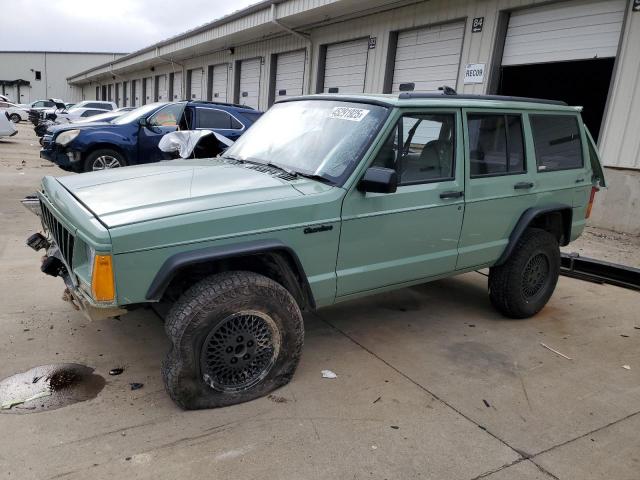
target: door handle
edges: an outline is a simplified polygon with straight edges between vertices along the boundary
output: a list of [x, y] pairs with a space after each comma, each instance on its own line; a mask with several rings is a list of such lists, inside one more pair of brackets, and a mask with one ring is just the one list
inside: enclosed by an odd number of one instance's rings
[[535, 183], [531, 182], [519, 182], [514, 185], [514, 189], [518, 190], [523, 189], [529, 189], [533, 187]]
[[583, 178], [579, 178], [577, 179], [576, 179], [575, 183], [581, 183], [585, 181], [585, 179]]
[[443, 192], [439, 195], [441, 199], [452, 199], [459, 198], [464, 196], [464, 192], [462, 191], [446, 191], [444, 192]]

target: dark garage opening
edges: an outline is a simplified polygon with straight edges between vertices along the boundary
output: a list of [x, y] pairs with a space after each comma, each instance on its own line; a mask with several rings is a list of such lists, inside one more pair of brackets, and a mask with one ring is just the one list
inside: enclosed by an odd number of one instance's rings
[[522, 96], [566, 101], [570, 105], [584, 106], [582, 114], [584, 121], [595, 139], [598, 138], [600, 130], [614, 65], [615, 58], [600, 59], [511, 66], [502, 66], [498, 93], [504, 95]]

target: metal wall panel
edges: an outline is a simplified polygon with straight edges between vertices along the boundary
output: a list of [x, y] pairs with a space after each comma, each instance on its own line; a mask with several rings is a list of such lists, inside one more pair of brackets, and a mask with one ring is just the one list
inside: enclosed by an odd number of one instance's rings
[[290, 96], [302, 95], [304, 84], [304, 77], [306, 61], [306, 50], [299, 50], [299, 51], [277, 54], [275, 78], [275, 99], [283, 98]]
[[365, 80], [367, 64], [369, 38], [362, 38], [356, 40], [328, 45], [326, 49], [326, 54], [324, 74], [324, 93], [363, 93], [365, 88]]
[[392, 90], [393, 94], [399, 92], [399, 85], [403, 83], [414, 83], [414, 91], [419, 92], [437, 91], [438, 87], [445, 85], [455, 87], [457, 80], [460, 63], [460, 57], [464, 35], [465, 22], [455, 22], [400, 32], [398, 36], [395, 57]]
[[502, 61], [502, 65], [514, 65], [598, 58], [616, 57], [626, 3], [625, 0], [576, 0], [512, 12], [509, 22]]
[[258, 109], [260, 104], [261, 65], [261, 58], [253, 58], [255, 59], [244, 60], [240, 62], [239, 102], [240, 104], [249, 106]]

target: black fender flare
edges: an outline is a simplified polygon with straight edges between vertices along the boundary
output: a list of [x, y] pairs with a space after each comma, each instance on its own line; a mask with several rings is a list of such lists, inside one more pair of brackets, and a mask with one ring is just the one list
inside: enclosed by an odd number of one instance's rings
[[572, 221], [572, 206], [565, 204], [555, 203], [537, 207], [532, 207], [524, 211], [510, 235], [508, 244], [494, 266], [499, 266], [505, 263], [515, 248], [519, 240], [524, 232], [537, 217], [550, 213], [558, 212], [562, 214], [563, 220], [563, 237], [564, 239], [563, 246], [569, 243]]
[[285, 253], [292, 261], [292, 267], [296, 269], [293, 273], [302, 281], [301, 290], [310, 308], [315, 309], [315, 301], [306, 274], [298, 256], [292, 248], [278, 240], [257, 240], [225, 245], [208, 247], [175, 254], [166, 259], [156, 274], [146, 294], [146, 300], [151, 301], [159, 301], [172, 280], [179, 271], [187, 267], [219, 260], [270, 253]]

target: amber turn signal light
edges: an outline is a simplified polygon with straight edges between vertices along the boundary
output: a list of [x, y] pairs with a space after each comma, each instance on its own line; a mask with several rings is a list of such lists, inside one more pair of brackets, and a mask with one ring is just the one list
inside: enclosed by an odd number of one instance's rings
[[96, 254], [94, 260], [92, 276], [92, 292], [93, 298], [97, 301], [113, 301], [115, 297], [115, 291], [113, 273], [112, 257], [109, 255], [100, 255]]

